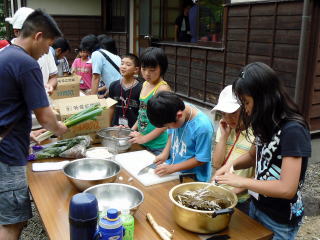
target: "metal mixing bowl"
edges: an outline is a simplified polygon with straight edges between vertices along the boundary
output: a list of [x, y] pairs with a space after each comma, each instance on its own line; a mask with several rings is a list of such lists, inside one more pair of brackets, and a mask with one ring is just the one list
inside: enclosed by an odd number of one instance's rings
[[97, 135], [102, 138], [102, 146], [107, 147], [109, 151], [110, 152], [114, 154], [120, 153], [124, 152], [130, 148], [132, 144], [129, 141], [130, 138], [129, 135], [132, 131], [132, 130], [128, 128], [113, 127], [110, 127], [102, 129], [101, 130], [97, 132]]
[[104, 159], [88, 158], [84, 158], [82, 159], [74, 160], [64, 166], [63, 171], [64, 173], [75, 186], [81, 191], [98, 184], [111, 182], [115, 181], [121, 169], [119, 164], [111, 160]]
[[104, 211], [110, 208], [114, 208], [120, 211], [125, 209], [129, 209], [132, 214], [137, 210], [139, 206], [144, 200], [144, 195], [142, 191], [135, 187], [126, 184], [112, 183], [108, 183], [104, 184], [101, 184], [90, 188], [84, 191], [85, 192], [94, 194], [97, 198], [99, 207], [99, 211]]

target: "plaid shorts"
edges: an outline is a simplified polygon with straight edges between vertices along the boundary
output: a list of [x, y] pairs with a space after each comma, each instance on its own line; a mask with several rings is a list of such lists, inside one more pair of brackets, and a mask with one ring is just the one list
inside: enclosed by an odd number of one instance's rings
[[4, 163], [0, 161], [0, 225], [14, 224], [26, 221], [32, 217], [32, 213], [30, 200], [27, 182], [26, 173], [26, 166], [11, 166]]

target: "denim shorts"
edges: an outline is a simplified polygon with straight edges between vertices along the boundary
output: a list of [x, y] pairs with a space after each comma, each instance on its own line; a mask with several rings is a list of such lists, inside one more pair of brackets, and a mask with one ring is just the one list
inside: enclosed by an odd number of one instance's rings
[[0, 225], [14, 224], [26, 221], [32, 217], [32, 213], [30, 200], [27, 182], [26, 173], [26, 166], [11, 166], [4, 163], [0, 161]]
[[249, 216], [253, 218], [260, 222], [263, 225], [270, 230], [274, 232], [274, 234], [272, 240], [294, 240], [300, 226], [299, 224], [295, 225], [282, 224], [278, 223], [273, 220], [267, 215], [262, 211], [257, 208], [256, 207], [253, 202], [254, 201], [251, 201], [250, 205]]

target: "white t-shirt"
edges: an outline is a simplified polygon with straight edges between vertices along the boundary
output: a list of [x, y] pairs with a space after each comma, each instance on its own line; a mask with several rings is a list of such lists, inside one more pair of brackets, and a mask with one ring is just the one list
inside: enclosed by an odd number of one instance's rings
[[53, 75], [58, 73], [58, 70], [54, 60], [54, 58], [51, 52], [49, 50], [48, 54], [44, 54], [43, 56], [38, 59], [38, 63], [41, 69], [43, 77], [43, 81], [45, 85], [48, 81], [49, 77]]

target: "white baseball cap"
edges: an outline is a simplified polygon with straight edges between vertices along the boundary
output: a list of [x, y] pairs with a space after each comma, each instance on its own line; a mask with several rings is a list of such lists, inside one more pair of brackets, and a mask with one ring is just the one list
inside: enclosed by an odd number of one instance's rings
[[13, 25], [13, 29], [22, 29], [22, 26], [26, 19], [34, 10], [32, 8], [24, 7], [20, 7], [15, 13], [13, 17], [4, 18], [6, 19], [4, 20], [8, 22]]
[[211, 112], [219, 110], [217, 111], [219, 111], [227, 113], [232, 113], [239, 109], [240, 105], [237, 100], [232, 90], [232, 85], [228, 85], [222, 90], [219, 96], [218, 103], [211, 111]]

